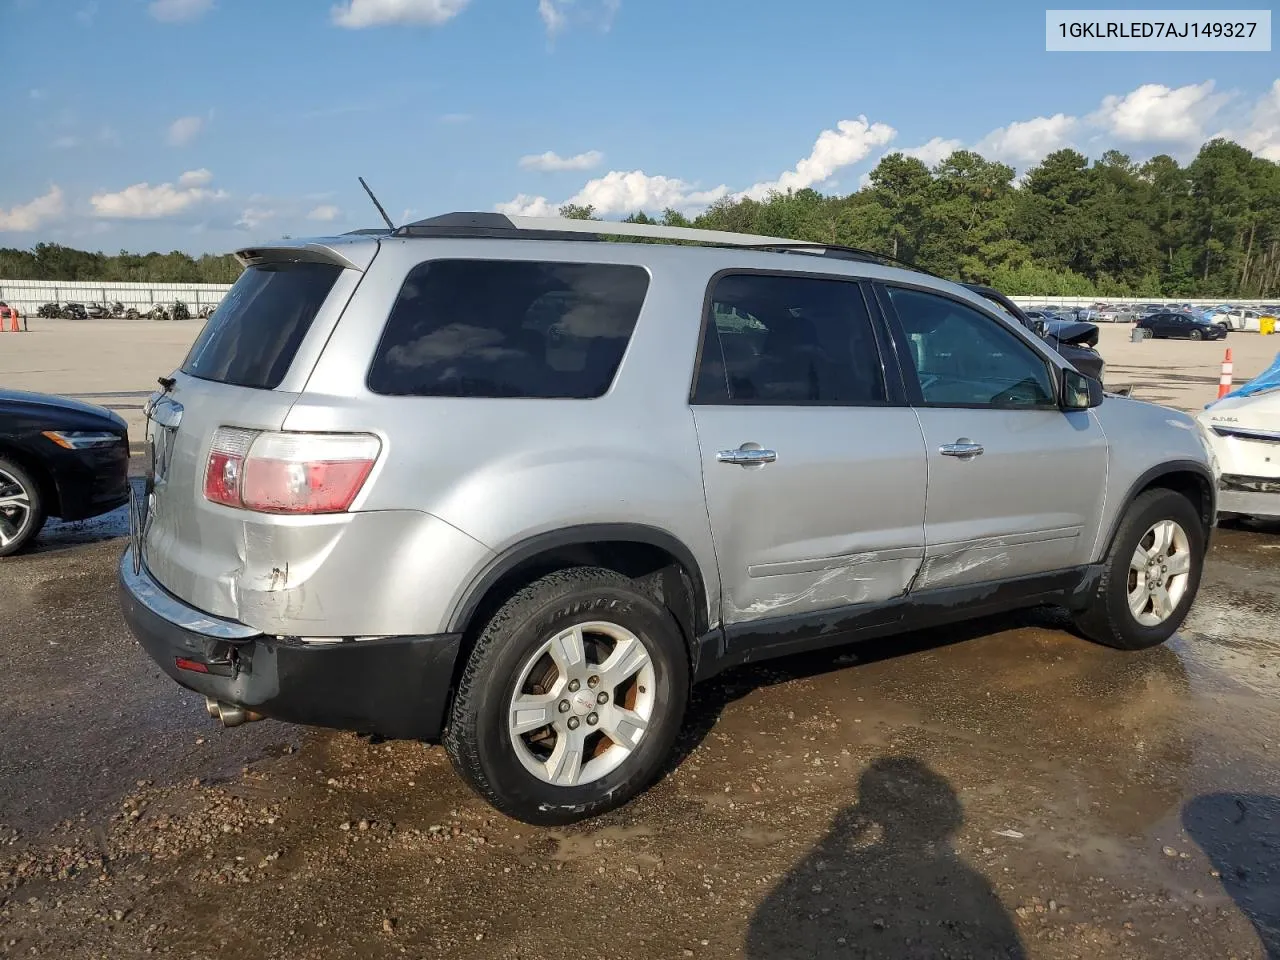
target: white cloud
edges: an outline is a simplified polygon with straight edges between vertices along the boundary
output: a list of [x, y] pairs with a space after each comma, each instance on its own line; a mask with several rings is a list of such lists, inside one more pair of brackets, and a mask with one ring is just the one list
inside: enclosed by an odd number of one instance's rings
[[[564, 202], [592, 206], [598, 215], [607, 216], [643, 210], [655, 212], [670, 208], [686, 212], [696, 212], [729, 195], [731, 191], [724, 184], [704, 191], [681, 179], [635, 171], [613, 171], [587, 182], [580, 191]], [[864, 158], [874, 146], [885, 144], [897, 134], [892, 127], [860, 117], [855, 120], [841, 121], [834, 130], [823, 131], [818, 137], [810, 154], [774, 181], [758, 184], [734, 196], [762, 199], [774, 190], [797, 190], [829, 180], [836, 171]], [[521, 194], [514, 200], [496, 205], [498, 212], [532, 216], [554, 216], [561, 205], [540, 196]]]
[[249, 207], [243, 210], [240, 218], [235, 222], [235, 226], [247, 230], [255, 230], [267, 222], [276, 218], [278, 214], [274, 209]]
[[605, 216], [643, 210], [662, 210], [669, 207], [682, 210], [704, 207], [728, 194], [728, 188], [723, 185], [708, 191], [698, 191], [685, 181], [660, 175], [648, 176], [641, 170], [631, 172], [613, 171], [590, 181], [567, 202], [574, 204], [592, 206], [597, 213]]
[[[597, 215], [606, 216], [634, 212], [638, 210], [660, 211], [669, 207], [683, 211], [699, 210], [729, 194], [728, 188], [722, 185], [710, 190], [698, 190], [683, 180], [657, 175], [651, 176], [638, 171], [612, 171], [602, 177], [591, 180], [578, 192], [562, 203], [593, 207]], [[557, 216], [561, 203], [553, 203], [545, 197], [520, 194], [514, 200], [496, 205], [496, 211], [512, 215], [537, 216]]]
[[512, 216], [553, 217], [558, 216], [559, 205], [553, 204], [546, 197], [528, 195], [521, 193], [512, 201], [497, 203], [494, 208], [497, 212]]
[[549, 36], [554, 36], [565, 26], [566, 18], [562, 8], [556, 4], [556, 0], [539, 0], [538, 7], [538, 12], [545, 26]]
[[602, 32], [609, 32], [621, 6], [621, 0], [589, 0], [584, 4], [578, 6], [576, 0], [538, 0], [538, 13], [544, 24], [548, 37], [553, 38], [570, 25], [571, 13], [573, 21], [594, 25]]
[[95, 216], [100, 218], [149, 220], [170, 217], [212, 200], [224, 199], [227, 195], [224, 191], [207, 189], [210, 177], [207, 170], [189, 171], [181, 177], [177, 186], [167, 182], [153, 186], [146, 182], [138, 183], [117, 192], [104, 192], [92, 195], [91, 200]]
[[204, 126], [204, 119], [198, 116], [185, 116], [174, 120], [169, 126], [167, 136], [168, 143], [172, 146], [184, 146], [190, 144], [199, 134]]
[[331, 15], [333, 23], [351, 30], [392, 24], [438, 26], [458, 15], [468, 4], [470, 0], [345, 0], [332, 8]]
[[[906, 156], [918, 159], [929, 167], [933, 167], [956, 151], [963, 148], [963, 142], [958, 139], [945, 139], [941, 137], [934, 137], [924, 144], [916, 147], [905, 148], [899, 151]], [[870, 175], [864, 175], [868, 183]]]
[[1213, 79], [1173, 89], [1160, 84], [1144, 84], [1124, 96], [1110, 95], [1104, 97], [1099, 109], [1088, 118], [1116, 138], [1129, 141], [1157, 141], [1197, 143], [1205, 138], [1205, 125], [1231, 97], [1227, 94], [1215, 94]]
[[570, 157], [561, 157], [553, 151], [548, 151], [542, 154], [522, 157], [518, 163], [521, 168], [538, 170], [547, 172], [591, 169], [599, 165], [604, 158], [604, 154], [596, 150], [590, 150]]
[[164, 22], [180, 22], [198, 19], [214, 7], [214, 0], [152, 0], [149, 6], [149, 13], [154, 19]]
[[65, 204], [63, 192], [57, 185], [52, 185], [47, 193], [24, 204], [17, 205], [7, 210], [0, 209], [0, 231], [33, 231], [48, 222], [62, 217], [65, 212]]
[[810, 154], [798, 162], [794, 169], [784, 172], [774, 181], [757, 183], [739, 195], [763, 201], [772, 191], [800, 190], [827, 181], [837, 170], [863, 160], [874, 147], [888, 144], [898, 132], [892, 127], [882, 123], [870, 123], [864, 115], [855, 120], [840, 121], [835, 130], [824, 130], [818, 137]]
[[1263, 158], [1280, 163], [1280, 79], [1277, 79], [1269, 90], [1258, 101], [1253, 109], [1250, 127], [1235, 136], [1241, 144]]
[[329, 204], [324, 204], [314, 208], [307, 214], [307, 218], [314, 221], [329, 222], [336, 220], [341, 214], [341, 210], [337, 206]]
[[974, 146], [975, 151], [987, 159], [1004, 161], [1016, 165], [1031, 165], [1037, 163], [1049, 153], [1067, 146], [1080, 121], [1075, 117], [1059, 113], [1049, 117], [1043, 116], [997, 128], [989, 133]]
[[208, 185], [212, 180], [213, 176], [211, 172], [205, 168], [184, 172], [179, 179], [179, 185], [185, 188], [202, 187]]

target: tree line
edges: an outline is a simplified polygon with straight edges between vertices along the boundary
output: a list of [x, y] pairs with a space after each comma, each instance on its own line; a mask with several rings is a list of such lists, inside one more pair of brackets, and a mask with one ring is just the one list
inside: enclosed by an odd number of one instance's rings
[[[674, 210], [631, 213], [628, 221], [762, 234], [858, 247], [889, 255], [947, 277], [991, 284], [1012, 295], [1217, 297], [1266, 299], [1280, 296], [1280, 166], [1229, 140], [1208, 141], [1186, 167], [1164, 154], [1140, 163], [1113, 149], [1092, 162], [1072, 148], [1051, 153], [1016, 181], [1014, 168], [967, 150], [957, 151], [932, 167], [900, 152], [884, 156], [857, 192], [829, 196], [812, 189], [773, 194], [763, 200], [724, 198], [692, 219]], [[240, 265], [229, 255], [90, 253], [52, 244], [38, 244], [30, 250], [0, 249], [0, 278], [21, 279], [228, 283], [239, 275]], [[565, 205], [562, 216], [595, 219], [592, 207]]]
[[0, 278], [12, 280], [179, 283], [233, 283], [243, 269], [232, 255], [205, 254], [195, 258], [183, 252], [136, 254], [123, 251], [116, 255], [84, 251], [56, 244], [40, 243], [30, 249], [0, 248]]
[[[1115, 150], [1092, 162], [1072, 148], [1053, 152], [1016, 182], [1013, 168], [964, 149], [932, 166], [898, 152], [883, 157], [860, 190], [844, 196], [824, 195], [811, 189], [772, 195], [763, 201], [725, 198], [692, 220], [671, 209], [654, 218], [642, 211], [630, 215], [629, 221], [763, 234], [857, 247], [889, 255], [947, 277], [992, 284], [1010, 295], [1214, 297], [1267, 299], [1280, 295], [1280, 166], [1224, 139], [1208, 141], [1186, 167], [1164, 154], [1140, 164]], [[589, 207], [565, 206], [562, 216], [593, 218]]]

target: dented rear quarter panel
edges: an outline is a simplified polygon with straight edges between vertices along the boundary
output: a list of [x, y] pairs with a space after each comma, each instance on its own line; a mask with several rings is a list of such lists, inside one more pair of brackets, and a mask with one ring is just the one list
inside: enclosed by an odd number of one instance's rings
[[[719, 620], [720, 585], [703, 491], [696, 432], [687, 399], [699, 332], [701, 299], [690, 297], [690, 289], [702, 291], [714, 268], [678, 248], [567, 241], [551, 246], [520, 241], [384, 240], [359, 297], [337, 326], [304, 391], [287, 415], [285, 430], [372, 431], [383, 441], [383, 456], [353, 509], [366, 514], [411, 507], [461, 532], [485, 548], [485, 554], [423, 551], [404, 557], [406, 583], [433, 583], [447, 607], [456, 607], [491, 559], [538, 535], [589, 524], [635, 524], [665, 533], [684, 545], [697, 563], [706, 590], [708, 622]], [[650, 272], [650, 286], [636, 328], [610, 390], [592, 400], [500, 399], [381, 396], [365, 385], [370, 360], [407, 272], [430, 259], [459, 257], [640, 264]], [[444, 621], [419, 627], [420, 633], [447, 629]], [[436, 565], [449, 571], [435, 579]]]

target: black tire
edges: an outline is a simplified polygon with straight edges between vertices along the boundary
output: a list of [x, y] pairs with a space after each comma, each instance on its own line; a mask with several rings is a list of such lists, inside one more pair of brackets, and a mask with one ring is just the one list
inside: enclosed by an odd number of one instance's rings
[[1194, 330], [1189, 333], [1189, 338], [1194, 341], [1198, 341], [1203, 340], [1204, 334], [1198, 330]]
[[0, 497], [8, 496], [11, 487], [16, 486], [26, 495], [28, 503], [28, 513], [20, 532], [6, 543], [0, 544], [0, 557], [7, 557], [27, 549], [43, 527], [46, 517], [46, 510], [38, 483], [23, 466], [5, 457], [0, 457]]
[[[1146, 491], [1137, 497], [1126, 513], [1104, 562], [1103, 574], [1087, 607], [1074, 615], [1076, 627], [1088, 639], [1117, 649], [1137, 650], [1162, 644], [1180, 627], [1197, 594], [1203, 568], [1206, 542], [1202, 521], [1195, 506], [1184, 496], [1172, 490], [1157, 488]], [[1128, 604], [1130, 560], [1141, 541], [1153, 525], [1162, 520], [1174, 520], [1186, 534], [1190, 550], [1190, 568], [1185, 592], [1169, 616], [1159, 624], [1148, 626], [1140, 624]]]
[[[471, 653], [458, 686], [443, 741], [455, 768], [476, 792], [498, 810], [518, 820], [537, 825], [564, 825], [594, 816], [627, 803], [651, 784], [668, 760], [685, 713], [690, 688], [688, 652], [679, 626], [667, 609], [636, 589], [632, 580], [606, 569], [579, 567], [552, 573], [525, 587], [507, 600], [485, 625]], [[590, 621], [609, 621], [627, 629], [644, 643], [654, 670], [654, 701], [649, 724], [637, 748], [614, 769], [591, 783], [559, 787], [536, 777], [521, 762], [508, 729], [507, 714], [523, 665], [547, 639], [569, 626]]]

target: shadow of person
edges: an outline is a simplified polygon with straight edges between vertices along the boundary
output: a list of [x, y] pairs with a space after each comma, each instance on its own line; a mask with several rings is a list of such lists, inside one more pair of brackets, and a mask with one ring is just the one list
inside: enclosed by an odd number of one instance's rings
[[786, 958], [1021, 958], [1026, 955], [1014, 925], [988, 882], [957, 855], [949, 840], [964, 822], [960, 802], [947, 780], [913, 757], [894, 756], [877, 759], [860, 777], [858, 804], [842, 809], [817, 847], [783, 878], [756, 910], [749, 925], [745, 954], [755, 960], [782, 960]]
[[1280, 798], [1263, 795], [1216, 793], [1198, 797], [1184, 805], [1182, 816], [1184, 828], [1219, 872], [1223, 888], [1253, 924], [1260, 938], [1267, 960], [1280, 960]]

